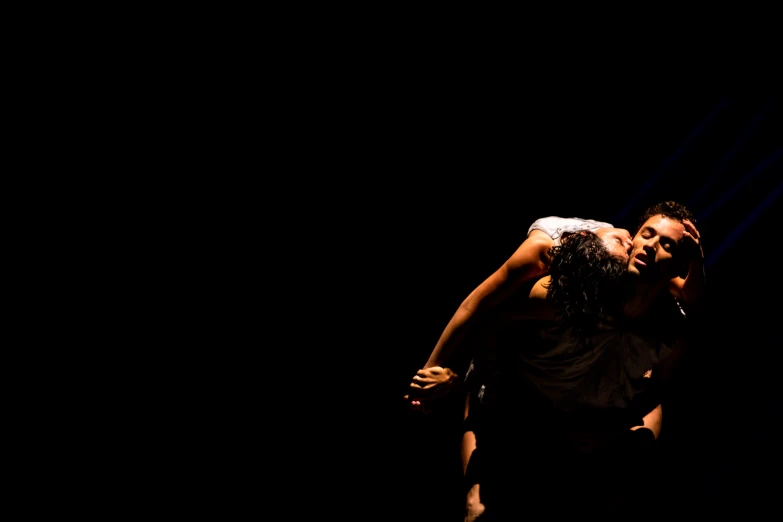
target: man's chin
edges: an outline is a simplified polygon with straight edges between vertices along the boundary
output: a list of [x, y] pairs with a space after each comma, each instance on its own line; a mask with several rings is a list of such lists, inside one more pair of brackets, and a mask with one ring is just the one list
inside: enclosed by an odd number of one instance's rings
[[628, 268], [627, 272], [631, 278], [636, 280], [645, 281], [652, 279], [651, 275], [651, 271], [643, 269], [641, 270], [637, 267], [632, 264]]

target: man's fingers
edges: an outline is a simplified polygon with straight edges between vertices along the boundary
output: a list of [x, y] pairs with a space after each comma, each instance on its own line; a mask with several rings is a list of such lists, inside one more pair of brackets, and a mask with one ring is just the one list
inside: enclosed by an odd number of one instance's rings
[[417, 383], [421, 384], [440, 383], [444, 383], [452, 381], [457, 375], [447, 369], [441, 369], [430, 371], [431, 369], [419, 370], [412, 380]]
[[693, 224], [686, 220], [683, 223], [685, 227], [684, 235], [690, 238], [697, 243], [701, 242], [700, 241], [700, 235], [698, 231]]
[[689, 250], [691, 255], [695, 255], [700, 256], [703, 260], [704, 256], [702, 246], [700, 240], [697, 235], [692, 234], [685, 230], [684, 235], [687, 242], [685, 246]]
[[699, 235], [698, 231], [695, 226], [690, 220], [686, 219], [685, 218], [682, 222], [686, 230], [687, 231], [692, 234], [698, 237]]
[[419, 385], [423, 387], [444, 382], [442, 379], [424, 378], [417, 375], [413, 379], [414, 383]]
[[426, 380], [420, 379], [409, 384], [411, 388], [420, 389], [426, 389], [444, 384], [446, 384], [445, 382], [433, 380]]
[[418, 390], [429, 390], [433, 388], [438, 388], [445, 383], [442, 382], [429, 380], [420, 380], [416, 383], [411, 383], [410, 388]]
[[699, 243], [699, 238], [695, 235], [685, 231], [684, 233], [684, 237], [688, 239], [689, 242], [693, 245], [698, 245]]

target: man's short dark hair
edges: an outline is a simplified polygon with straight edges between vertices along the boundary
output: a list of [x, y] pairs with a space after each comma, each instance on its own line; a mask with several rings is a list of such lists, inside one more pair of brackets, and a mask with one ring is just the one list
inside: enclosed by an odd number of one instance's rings
[[666, 201], [656, 204], [650, 207], [640, 216], [635, 233], [639, 231], [645, 222], [652, 217], [656, 215], [660, 215], [681, 222], [686, 219], [696, 224], [696, 219], [692, 212], [684, 205], [675, 201]]

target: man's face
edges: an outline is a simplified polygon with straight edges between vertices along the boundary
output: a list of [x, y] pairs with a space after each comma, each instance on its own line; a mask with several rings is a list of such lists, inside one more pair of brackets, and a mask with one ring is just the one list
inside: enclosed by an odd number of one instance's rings
[[628, 230], [619, 228], [610, 228], [599, 228], [594, 233], [601, 238], [604, 244], [610, 253], [626, 261], [629, 259], [629, 254], [632, 244], [632, 239]]
[[677, 276], [679, 271], [680, 243], [684, 235], [685, 229], [684, 225], [678, 221], [667, 218], [661, 215], [656, 215], [647, 220], [633, 238], [628, 271], [647, 280], [668, 280]]

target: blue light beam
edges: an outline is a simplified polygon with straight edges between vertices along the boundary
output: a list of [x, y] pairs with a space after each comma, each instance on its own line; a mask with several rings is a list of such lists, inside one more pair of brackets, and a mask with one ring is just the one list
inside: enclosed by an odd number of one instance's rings
[[777, 150], [769, 157], [763, 161], [747, 175], [742, 177], [732, 188], [724, 192], [723, 195], [704, 211], [699, 214], [699, 221], [702, 223], [714, 212], [733, 196], [735, 195], [753, 179], [779, 159], [783, 152], [783, 147]]
[[702, 200], [706, 192], [727, 168], [729, 162], [738, 152], [744, 145], [765, 116], [774, 104], [774, 100], [767, 103], [742, 133], [737, 141], [729, 151], [725, 154], [716, 167], [711, 175], [687, 205], [691, 208], [695, 208], [698, 203]]
[[637, 206], [640, 200], [644, 197], [648, 190], [655, 185], [672, 164], [682, 156], [693, 140], [703, 133], [705, 128], [725, 106], [728, 100], [724, 98], [718, 103], [702, 121], [688, 136], [676, 151], [670, 156], [666, 160], [658, 170], [648, 178], [644, 185], [637, 191], [636, 195], [629, 200], [624, 207], [614, 218], [610, 223], [622, 223], [630, 212]]
[[765, 198], [763, 202], [736, 227], [729, 236], [725, 238], [718, 248], [710, 253], [705, 260], [705, 267], [709, 268], [715, 264], [720, 257], [745, 231], [759, 216], [783, 191], [783, 182], [781, 182], [769, 196]]

